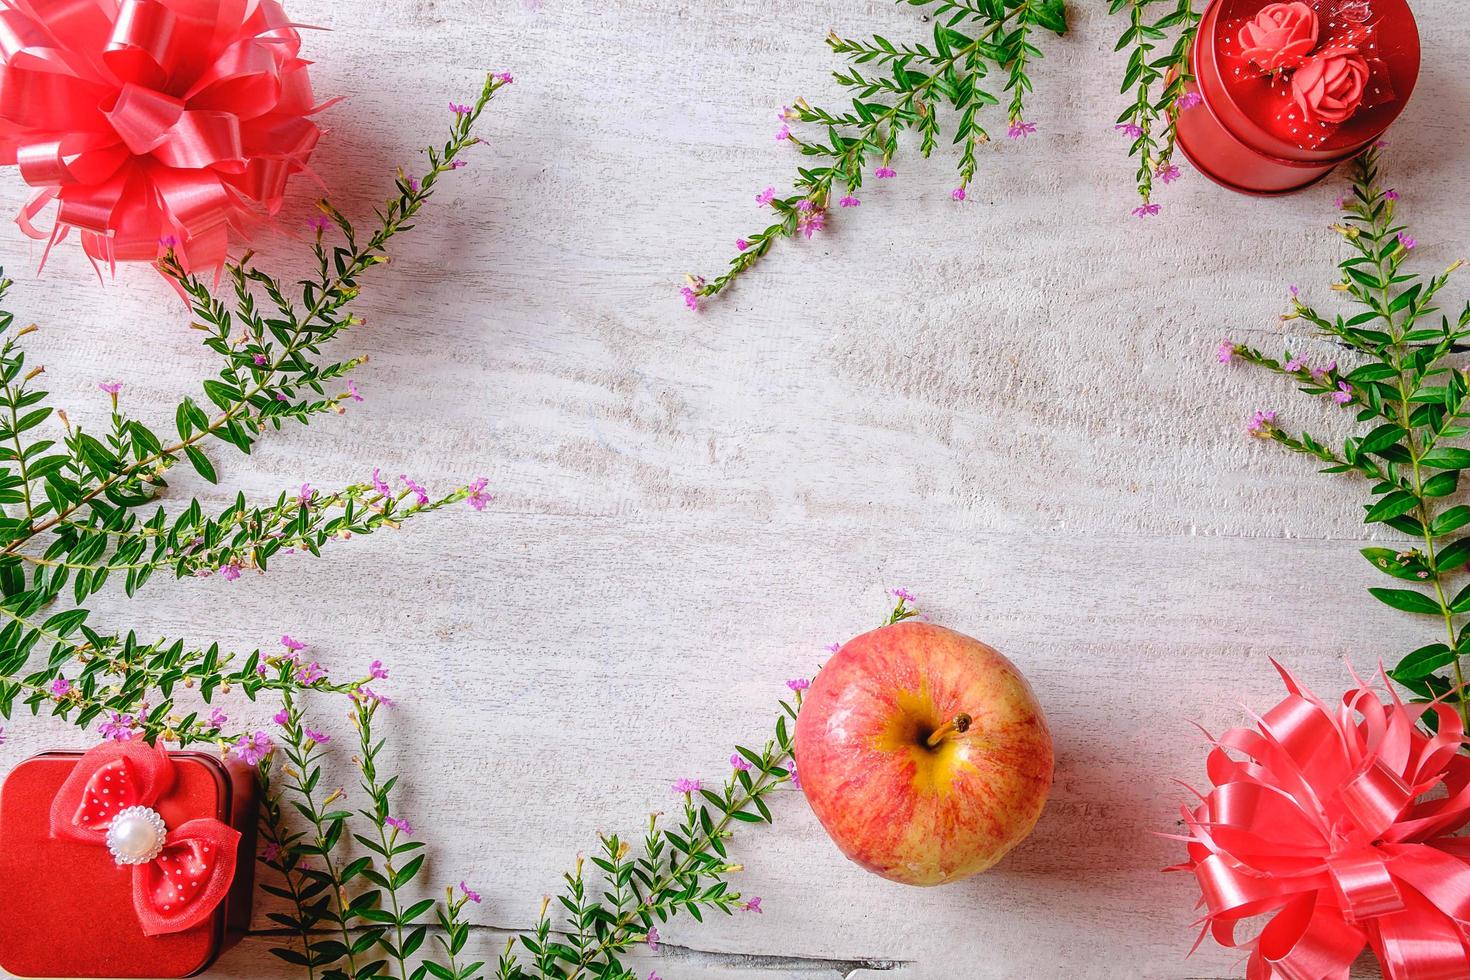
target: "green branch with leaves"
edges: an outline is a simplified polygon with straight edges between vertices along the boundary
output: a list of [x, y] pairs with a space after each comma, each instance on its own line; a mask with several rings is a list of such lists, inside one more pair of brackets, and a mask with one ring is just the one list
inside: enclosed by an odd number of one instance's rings
[[1470, 524], [1470, 505], [1455, 502], [1462, 472], [1470, 467], [1470, 450], [1459, 444], [1470, 434], [1470, 381], [1458, 357], [1470, 348], [1470, 302], [1453, 315], [1440, 311], [1439, 295], [1462, 262], [1428, 278], [1407, 270], [1406, 263], [1418, 243], [1397, 216], [1397, 193], [1381, 184], [1380, 151], [1374, 147], [1353, 162], [1353, 191], [1342, 201], [1344, 213], [1333, 229], [1350, 250], [1331, 289], [1351, 299], [1358, 311], [1349, 315], [1325, 313], [1295, 293], [1284, 321], [1303, 321], [1337, 345], [1352, 364], [1312, 367], [1303, 353], [1287, 351], [1279, 360], [1247, 345], [1225, 342], [1218, 351], [1221, 361], [1242, 360], [1294, 381], [1308, 396], [1324, 397], [1354, 415], [1362, 431], [1345, 439], [1338, 450], [1324, 438], [1288, 430], [1273, 411], [1258, 411], [1250, 426], [1253, 434], [1324, 463], [1323, 473], [1352, 473], [1369, 480], [1370, 501], [1364, 504], [1364, 523], [1386, 527], [1408, 538], [1399, 547], [1364, 547], [1362, 554], [1376, 570], [1403, 584], [1369, 589], [1380, 602], [1431, 621], [1439, 637], [1397, 658], [1389, 676], [1421, 698], [1443, 698], [1456, 706], [1470, 731], [1470, 705], [1465, 696], [1465, 656], [1470, 653], [1470, 587], [1464, 574], [1470, 559], [1470, 537], [1460, 532]]
[[[798, 167], [792, 194], [777, 196], [774, 186], [757, 195], [757, 202], [774, 213], [767, 227], [736, 240], [737, 251], [725, 272], [709, 280], [692, 275], [682, 290], [686, 305], [697, 310], [701, 299], [719, 294], [766, 256], [776, 241], [802, 235], [809, 238], [826, 227], [833, 208], [857, 208], [867, 166], [874, 163], [873, 178], [896, 177], [893, 164], [900, 152], [900, 133], [916, 132], [921, 155], [928, 158], [946, 134], [958, 151], [959, 182], [951, 196], [962, 201], [977, 170], [976, 148], [992, 139], [984, 124], [984, 112], [1005, 100], [1006, 133], [1011, 139], [1023, 139], [1037, 130], [1025, 117], [1025, 98], [1033, 89], [1030, 68], [1043, 54], [1034, 41], [1038, 30], [1064, 35], [1068, 30], [1065, 0], [897, 0], [907, 6], [925, 8], [934, 26], [929, 41], [896, 44], [881, 36], [855, 41], [830, 33], [826, 43], [852, 65], [833, 74], [850, 95], [851, 109], [828, 110], [799, 99], [782, 112], [777, 141], [794, 147], [809, 163]], [[945, 105], [952, 120], [952, 134], [945, 131]], [[804, 136], [791, 128], [792, 122], [809, 127]]]
[[1194, 79], [1190, 71], [1190, 50], [1199, 26], [1200, 14], [1195, 11], [1195, 0], [1110, 0], [1109, 13], [1127, 21], [1114, 50], [1129, 53], [1120, 89], [1130, 99], [1114, 127], [1131, 140], [1130, 156], [1137, 159], [1136, 184], [1141, 203], [1133, 212], [1141, 217], [1156, 214], [1159, 208], [1153, 199], [1156, 180], [1167, 184], [1178, 178], [1180, 171], [1174, 160], [1177, 147], [1175, 124], [1179, 112], [1193, 109], [1199, 97], [1186, 89]]

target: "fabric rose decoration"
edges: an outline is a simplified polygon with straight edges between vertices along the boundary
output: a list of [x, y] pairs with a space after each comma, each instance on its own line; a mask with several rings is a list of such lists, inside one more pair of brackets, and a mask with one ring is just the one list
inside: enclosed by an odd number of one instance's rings
[[1239, 37], [1244, 56], [1264, 71], [1270, 72], [1297, 67], [1316, 46], [1319, 33], [1318, 15], [1306, 2], [1298, 2], [1272, 3], [1262, 8], [1256, 16], [1242, 27]]
[[1306, 60], [1297, 70], [1291, 79], [1292, 97], [1307, 121], [1336, 124], [1346, 122], [1362, 105], [1370, 73], [1369, 65], [1356, 49], [1351, 47], [1325, 48]]

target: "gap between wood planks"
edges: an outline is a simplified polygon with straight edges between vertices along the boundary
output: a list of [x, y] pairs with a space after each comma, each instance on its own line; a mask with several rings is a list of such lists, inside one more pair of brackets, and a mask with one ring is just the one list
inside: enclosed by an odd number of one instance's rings
[[[845, 980], [860, 971], [901, 972], [914, 965], [915, 961], [872, 958], [830, 958], [797, 954], [734, 953], [708, 950], [663, 941], [659, 943], [659, 955], [671, 954], [670, 959], [681, 959], [702, 965], [735, 967], [756, 970], [784, 970], [816, 973], [826, 971], [834, 972]], [[504, 948], [505, 942], [535, 930], [531, 929], [516, 930], [484, 925], [471, 924], [471, 932], [496, 937], [496, 950]], [[246, 938], [290, 940], [301, 936], [297, 931], [282, 930], [250, 930]], [[310, 935], [330, 936], [338, 933], [329, 930], [315, 930]], [[443, 931], [433, 926], [429, 930], [430, 937]], [[494, 958], [486, 954], [486, 963], [492, 962]], [[553, 930], [552, 935], [567, 935]], [[353, 934], [364, 930], [352, 929]]]

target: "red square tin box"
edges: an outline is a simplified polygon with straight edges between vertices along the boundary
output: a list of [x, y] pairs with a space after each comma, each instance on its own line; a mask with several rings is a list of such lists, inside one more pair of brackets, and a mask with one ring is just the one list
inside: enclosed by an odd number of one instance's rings
[[254, 862], [255, 783], [249, 767], [227, 766], [208, 753], [168, 752], [137, 742], [112, 742], [87, 752], [50, 751], [22, 762], [0, 785], [0, 969], [21, 977], [182, 978], [204, 971], [248, 926]]

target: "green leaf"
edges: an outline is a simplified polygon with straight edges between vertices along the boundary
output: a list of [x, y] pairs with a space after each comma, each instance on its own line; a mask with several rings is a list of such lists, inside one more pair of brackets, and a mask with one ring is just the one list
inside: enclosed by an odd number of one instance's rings
[[1395, 490], [1385, 496], [1369, 509], [1363, 523], [1385, 522], [1393, 518], [1406, 514], [1418, 506], [1418, 500], [1412, 494], [1402, 490]]
[[186, 454], [197, 472], [210, 483], [218, 483], [218, 478], [215, 469], [204, 453], [195, 446], [190, 445], [185, 447]]
[[1376, 428], [1363, 438], [1358, 452], [1377, 453], [1390, 446], [1395, 445], [1407, 434], [1406, 430], [1394, 423], [1386, 423]]
[[1379, 588], [1369, 588], [1371, 594], [1389, 606], [1407, 612], [1429, 615], [1442, 615], [1442, 610], [1437, 601], [1422, 593], [1410, 590]]
[[1389, 676], [1401, 683], [1408, 681], [1417, 680], [1430, 676], [1456, 660], [1456, 653], [1444, 643], [1434, 643], [1418, 649], [1407, 655], [1389, 672]]
[[1431, 525], [1431, 532], [1436, 536], [1445, 535], [1470, 523], [1470, 506], [1458, 505], [1447, 510], [1434, 519]]
[[1456, 447], [1439, 447], [1426, 454], [1420, 461], [1422, 465], [1445, 470], [1458, 470], [1470, 468], [1470, 450]]

